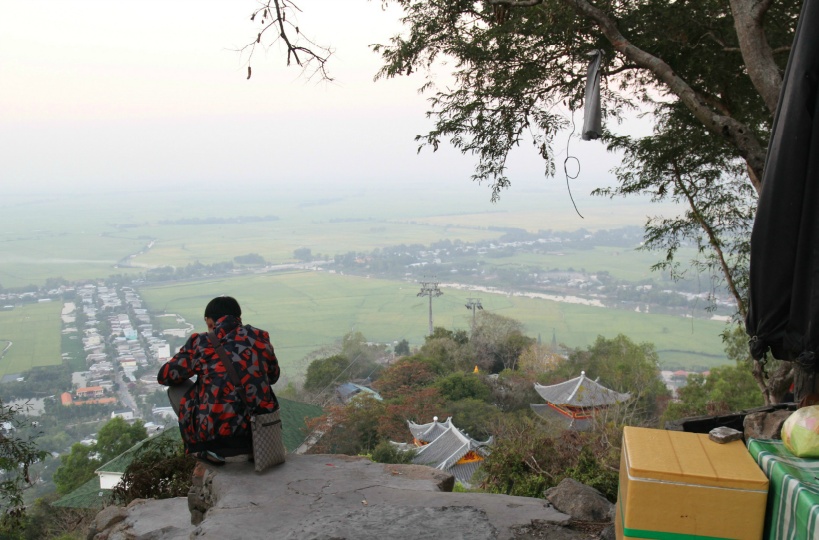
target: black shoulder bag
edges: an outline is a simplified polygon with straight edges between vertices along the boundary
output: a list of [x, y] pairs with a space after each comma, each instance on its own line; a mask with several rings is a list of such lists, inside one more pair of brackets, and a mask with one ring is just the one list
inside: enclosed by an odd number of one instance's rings
[[[256, 472], [262, 472], [272, 466], [284, 463], [286, 451], [283, 441], [283, 431], [279, 409], [271, 413], [257, 414], [251, 410], [250, 415], [254, 463]], [[225, 350], [214, 331], [209, 331], [208, 336], [210, 341], [218, 355], [221, 362], [225, 368], [237, 392], [247, 407], [249, 406], [245, 389], [233, 365], [233, 361], [229, 359]]]

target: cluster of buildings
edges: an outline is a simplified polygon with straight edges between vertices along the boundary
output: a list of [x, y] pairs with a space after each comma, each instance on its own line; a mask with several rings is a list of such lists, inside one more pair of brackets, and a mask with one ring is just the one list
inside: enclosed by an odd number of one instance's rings
[[[91, 403], [112, 404], [119, 403], [127, 408], [134, 404], [128, 390], [137, 388], [131, 384], [136, 382], [141, 371], [154, 371], [148, 367], [166, 361], [171, 355], [169, 342], [154, 330], [149, 314], [137, 292], [129, 286], [111, 287], [98, 284], [86, 284], [75, 289], [75, 302], [65, 302], [62, 313], [65, 334], [76, 334], [76, 339], [81, 339], [87, 370], [71, 374], [75, 393], [64, 393], [60, 401], [65, 405]], [[153, 377], [147, 377], [140, 389], [144, 391], [153, 391], [152, 385], [157, 386]], [[122, 417], [134, 415], [133, 409], [125, 409], [118, 412]], [[116, 385], [125, 385], [117, 397]]]

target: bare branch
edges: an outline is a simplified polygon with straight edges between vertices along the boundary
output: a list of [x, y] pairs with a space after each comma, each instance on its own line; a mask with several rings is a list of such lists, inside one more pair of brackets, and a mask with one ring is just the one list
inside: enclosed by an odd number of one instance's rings
[[332, 80], [326, 68], [326, 64], [333, 52], [329, 47], [318, 45], [304, 36], [299, 27], [292, 22], [293, 16], [288, 22], [288, 13], [301, 11], [296, 4], [288, 0], [264, 0], [259, 8], [252, 13], [250, 20], [253, 21], [261, 15], [262, 29], [256, 33], [254, 40], [237, 51], [248, 52], [248, 80], [251, 73], [250, 64], [256, 49], [256, 45], [262, 44], [264, 36], [268, 35], [271, 28], [275, 28], [276, 36], [269, 42], [268, 46], [279, 41], [283, 42], [287, 52], [287, 66], [291, 65], [291, 60], [304, 69], [311, 65], [316, 67], [309, 77], [318, 74], [322, 80]]

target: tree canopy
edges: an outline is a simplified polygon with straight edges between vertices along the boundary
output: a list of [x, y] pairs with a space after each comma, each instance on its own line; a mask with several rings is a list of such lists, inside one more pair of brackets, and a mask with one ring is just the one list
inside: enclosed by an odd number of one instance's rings
[[[699, 264], [723, 276], [744, 316], [747, 234], [760, 185], [769, 131], [800, 6], [799, 1], [757, 2], [750, 0], [675, 2], [648, 0], [633, 2], [574, 0], [392, 0], [404, 10], [404, 33], [375, 48], [385, 63], [378, 77], [393, 77], [426, 71], [422, 90], [428, 93], [434, 128], [416, 139], [435, 150], [445, 140], [478, 160], [472, 179], [491, 183], [493, 200], [512, 183], [505, 172], [508, 153], [522, 142], [531, 141], [544, 160], [546, 174], [556, 173], [554, 137], [569, 125], [568, 112], [582, 107], [590, 51], [602, 52], [601, 87], [604, 116], [612, 123], [622, 119], [627, 111], [637, 109], [653, 114], [654, 132], [646, 137], [618, 136], [604, 129], [603, 141], [610, 150], [621, 150], [625, 158], [616, 170], [619, 186], [598, 193], [612, 195], [647, 194], [658, 200], [673, 199], [689, 209], [679, 218], [649, 220], [646, 231], [647, 247], [665, 249], [670, 262], [683, 241], [696, 241], [706, 256]], [[430, 68], [447, 60], [454, 80], [439, 88]]]
[[0, 401], [0, 454], [0, 532], [17, 527], [24, 517], [25, 509], [23, 502], [23, 490], [34, 482], [30, 474], [31, 465], [45, 457], [45, 452], [38, 449], [32, 438], [18, 436], [17, 432], [26, 422], [21, 416], [25, 411], [24, 407], [7, 405]]
[[[657, 201], [675, 201], [685, 209], [679, 216], [648, 218], [644, 248], [662, 250], [666, 256], [654, 266], [681, 275], [675, 256], [681, 246], [692, 244], [698, 248], [693, 270], [711, 274], [715, 291], [725, 286], [735, 300], [739, 319], [746, 315], [749, 239], [766, 157], [766, 147], [801, 4], [798, 0], [703, 0], [622, 2], [613, 0], [381, 0], [402, 9], [403, 32], [386, 43], [372, 46], [384, 62], [377, 79], [421, 74], [420, 90], [428, 95], [432, 128], [415, 139], [436, 151], [444, 141], [477, 159], [472, 179], [490, 184], [494, 201], [511, 185], [506, 163], [511, 149], [529, 141], [544, 160], [544, 173], [553, 176], [558, 169], [554, 137], [569, 126], [573, 112], [582, 107], [590, 52], [602, 52], [601, 95], [604, 116], [609, 123], [621, 121], [630, 110], [653, 115], [653, 132], [646, 136], [619, 135], [604, 127], [601, 139], [608, 149], [623, 152], [622, 164], [614, 170], [619, 184], [595, 193], [609, 196], [646, 195]], [[287, 18], [287, 12], [299, 9], [288, 0], [265, 1], [253, 15], [267, 18], [249, 49], [268, 35], [285, 43], [288, 58], [325, 76], [328, 49], [313, 45]], [[445, 85], [437, 85], [439, 68], [452, 71]], [[764, 372], [756, 365], [757, 381], [764, 384]]]
[[633, 394], [633, 408], [627, 412], [635, 414], [635, 418], [629, 418], [630, 423], [638, 423], [655, 420], [660, 411], [663, 399], [667, 398], [669, 393], [660, 377], [658, 356], [653, 344], [647, 343], [636, 343], [626, 336], [621, 334], [611, 340], [599, 335], [594, 343], [585, 350], [577, 350], [571, 353], [567, 362], [561, 364], [547, 376], [547, 382], [555, 382], [576, 377], [584, 370], [588, 378], [598, 379], [601, 384], [616, 391]]

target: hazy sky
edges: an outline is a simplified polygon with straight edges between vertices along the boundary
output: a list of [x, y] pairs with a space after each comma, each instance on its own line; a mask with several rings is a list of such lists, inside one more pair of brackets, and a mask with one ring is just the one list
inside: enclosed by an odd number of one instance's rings
[[[416, 92], [422, 77], [373, 82], [380, 60], [368, 47], [400, 31], [397, 10], [382, 11], [379, 0], [301, 0], [300, 29], [336, 51], [328, 66], [336, 82], [305, 81], [298, 67], [287, 68], [280, 49], [259, 50], [251, 63], [254, 77], [246, 81], [245, 59], [234, 50], [252, 39], [259, 26], [248, 19], [256, 4], [251, 0], [0, 0], [0, 185], [16, 192], [39, 189], [123, 191], [169, 185], [215, 186], [228, 181], [289, 187], [304, 182], [459, 182], [467, 190], [483, 190], [468, 179], [476, 160], [445, 147], [436, 154], [426, 149], [417, 156], [413, 137], [432, 126], [424, 116], [427, 99]], [[592, 187], [612, 182], [608, 170], [617, 162], [600, 143], [572, 140], [572, 152], [581, 159], [581, 177], [572, 182], [585, 196]], [[544, 192], [565, 195], [565, 178], [544, 179], [541, 162], [528, 145], [516, 153], [510, 163], [513, 187], [544, 187]], [[576, 121], [582, 124], [582, 112], [578, 111]]]

